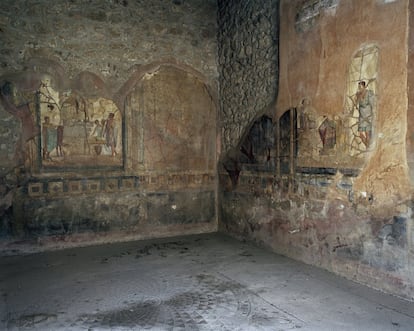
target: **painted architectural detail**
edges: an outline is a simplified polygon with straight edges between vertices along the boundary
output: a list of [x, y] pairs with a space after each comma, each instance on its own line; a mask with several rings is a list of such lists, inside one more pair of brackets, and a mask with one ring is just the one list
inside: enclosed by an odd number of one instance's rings
[[87, 177], [80, 179], [70, 179], [44, 178], [32, 179], [27, 185], [27, 192], [30, 197], [58, 197], [64, 195], [95, 194], [96, 193], [112, 193], [136, 190], [138, 188], [147, 189], [151, 190], [161, 188], [194, 188], [203, 185], [210, 186], [214, 184], [216, 179], [214, 173], [177, 174], [172, 174], [165, 175], [158, 174], [139, 176], [126, 176], [126, 175], [106, 177]]
[[30, 183], [28, 186], [28, 192], [30, 196], [34, 197], [38, 196], [42, 196], [43, 194], [43, 183], [35, 182], [37, 183]]
[[68, 192], [76, 194], [77, 193], [81, 193], [83, 189], [82, 190], [82, 185], [81, 181], [77, 180], [73, 181], [70, 181], [68, 185]]
[[297, 145], [297, 112], [296, 108], [292, 108], [284, 113], [279, 119], [278, 132], [278, 159], [279, 157], [278, 172], [280, 174], [293, 174], [293, 169], [294, 163], [296, 159], [298, 150]]
[[57, 181], [55, 182], [49, 182], [48, 186], [48, 190], [51, 195], [62, 194], [64, 191], [64, 186], [62, 181]]

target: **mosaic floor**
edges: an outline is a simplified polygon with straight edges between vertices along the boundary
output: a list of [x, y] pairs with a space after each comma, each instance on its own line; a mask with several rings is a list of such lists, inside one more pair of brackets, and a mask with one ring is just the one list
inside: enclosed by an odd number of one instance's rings
[[0, 257], [0, 330], [168, 330], [173, 331], [232, 330], [411, 330], [414, 323], [414, 304], [375, 291], [314, 268], [271, 253], [246, 243], [242, 243], [220, 234], [213, 234], [81, 248], [23, 256]]

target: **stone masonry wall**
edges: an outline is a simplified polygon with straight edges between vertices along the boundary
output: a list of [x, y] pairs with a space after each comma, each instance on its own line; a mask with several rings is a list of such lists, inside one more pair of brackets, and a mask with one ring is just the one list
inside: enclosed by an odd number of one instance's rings
[[276, 98], [278, 79], [278, 39], [279, 1], [264, 0], [258, 1], [223, 1], [218, 1], [219, 8], [218, 15], [219, 32], [218, 39], [219, 51], [220, 95], [222, 147], [222, 152], [226, 152], [237, 144], [241, 137], [244, 130], [257, 114], [264, 111]]
[[106, 79], [115, 90], [121, 86], [137, 65], [153, 62], [164, 58], [173, 57], [201, 72], [212, 81], [217, 78], [216, 53], [216, 2], [212, 0], [193, 0], [189, 1], [179, 0], [154, 0], [150, 1], [138, 0], [130, 1], [126, 0], [58, 1], [3, 0], [0, 4], [0, 39], [2, 46], [0, 52], [0, 76], [7, 72], [24, 70], [28, 65], [27, 61], [34, 57], [53, 59], [64, 65], [67, 73], [72, 77], [83, 71], [90, 71]]

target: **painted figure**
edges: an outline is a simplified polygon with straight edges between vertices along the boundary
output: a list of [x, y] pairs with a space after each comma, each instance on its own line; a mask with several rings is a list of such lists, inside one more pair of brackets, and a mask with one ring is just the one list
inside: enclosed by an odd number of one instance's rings
[[314, 129], [316, 128], [316, 124], [315, 115], [313, 112], [311, 105], [311, 101], [309, 99], [305, 98], [306, 99], [303, 99], [301, 104], [299, 107], [299, 123], [298, 127], [301, 131], [305, 131], [310, 129]]
[[321, 120], [319, 115], [317, 115], [317, 111], [311, 104], [311, 100], [308, 98], [304, 98], [298, 107], [298, 128], [298, 151], [301, 156], [311, 157], [315, 158], [319, 155], [321, 150], [323, 146], [321, 137], [318, 130]]
[[366, 147], [368, 147], [370, 143], [372, 132], [372, 123], [374, 103], [374, 95], [373, 91], [367, 89], [367, 84], [363, 80], [358, 83], [358, 89], [356, 95], [356, 107], [358, 108], [359, 116], [358, 127], [359, 137]]
[[320, 136], [323, 146], [323, 148], [321, 152], [322, 153], [326, 152], [335, 148], [336, 142], [336, 124], [334, 120], [331, 120], [327, 118], [325, 118], [325, 119], [319, 127], [318, 131], [319, 131]]
[[95, 123], [95, 126], [91, 134], [91, 136], [95, 138], [94, 139], [93, 141], [95, 153], [98, 155], [100, 155], [102, 151], [102, 144], [106, 143], [105, 142], [105, 140], [103, 137], [104, 132], [103, 131], [106, 121], [104, 120], [103, 119], [101, 123], [99, 120], [95, 120], [94, 125]]
[[63, 139], [64, 127], [63, 125], [59, 125], [57, 128], [57, 143], [56, 148], [57, 156], [64, 156], [62, 148], [63, 144]]
[[47, 116], [44, 117], [44, 121], [42, 124], [42, 144], [43, 150], [42, 157], [43, 155], [43, 160], [50, 160], [50, 152], [56, 147], [57, 137], [57, 131], [55, 127], [50, 123], [50, 118]]
[[93, 130], [91, 135], [97, 140], [98, 140], [102, 139], [103, 131], [103, 125], [105, 122], [104, 120], [102, 124], [98, 121], [100, 120], [95, 120], [94, 122], [95, 126]]
[[114, 156], [117, 154], [115, 149], [116, 147], [116, 129], [114, 117], [114, 113], [110, 113], [107, 120], [105, 125], [104, 134], [107, 146], [110, 147], [111, 151], [111, 155]]

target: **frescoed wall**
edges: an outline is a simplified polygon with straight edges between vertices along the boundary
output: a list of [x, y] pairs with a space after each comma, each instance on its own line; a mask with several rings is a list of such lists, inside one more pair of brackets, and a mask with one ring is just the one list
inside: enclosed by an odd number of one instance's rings
[[[279, 75], [279, 86], [275, 105], [261, 109], [246, 128], [235, 150], [223, 157], [220, 166], [220, 229], [240, 238], [254, 241], [279, 253], [326, 269], [351, 279], [410, 299], [414, 298], [413, 263], [412, 175], [412, 143], [410, 107], [412, 63], [407, 66], [407, 59], [411, 59], [411, 37], [412, 23], [409, 17], [412, 1], [398, 0], [393, 1], [371, 0], [364, 1], [326, 0], [293, 1], [281, 0], [280, 4]], [[274, 156], [276, 171], [265, 171], [257, 160], [246, 167], [242, 149], [248, 136], [253, 134], [264, 113], [274, 129], [275, 149], [269, 154]], [[257, 150], [267, 142], [261, 137], [250, 150]]]
[[0, 167], [0, 237], [6, 241], [10, 239], [38, 240], [45, 247], [69, 246], [73, 243], [86, 244], [214, 231], [217, 227], [215, 173], [216, 169], [217, 77], [216, 3], [212, 1], [152, 1], [142, 6], [141, 2], [100, 1], [57, 3], [6, 0], [0, 3], [0, 39], [2, 46], [0, 53], [0, 115], [1, 120]]

